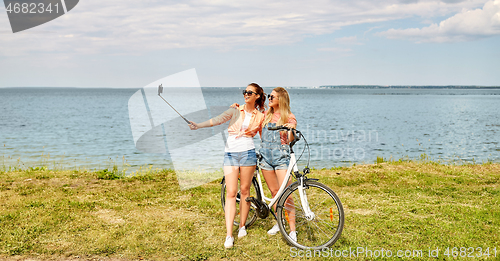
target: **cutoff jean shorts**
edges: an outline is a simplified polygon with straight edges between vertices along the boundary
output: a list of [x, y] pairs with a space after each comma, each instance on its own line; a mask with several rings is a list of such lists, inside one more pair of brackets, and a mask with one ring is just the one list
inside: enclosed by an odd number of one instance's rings
[[257, 159], [255, 149], [251, 149], [251, 150], [240, 152], [225, 152], [224, 157], [224, 166], [255, 166], [257, 163]]
[[259, 167], [264, 170], [276, 170], [287, 169], [290, 162], [290, 151], [288, 145], [282, 145], [277, 147], [271, 148], [262, 147], [259, 152], [262, 156], [262, 159], [260, 160]]

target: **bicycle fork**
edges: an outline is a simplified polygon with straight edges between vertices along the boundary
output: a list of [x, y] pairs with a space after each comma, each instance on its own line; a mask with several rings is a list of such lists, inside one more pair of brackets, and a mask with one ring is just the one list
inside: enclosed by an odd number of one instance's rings
[[310, 209], [304, 184], [304, 176], [300, 176], [299, 181], [299, 185], [298, 187], [300, 199], [303, 211], [304, 211], [305, 218], [309, 221], [313, 220], [315, 217], [315, 216], [314, 212]]

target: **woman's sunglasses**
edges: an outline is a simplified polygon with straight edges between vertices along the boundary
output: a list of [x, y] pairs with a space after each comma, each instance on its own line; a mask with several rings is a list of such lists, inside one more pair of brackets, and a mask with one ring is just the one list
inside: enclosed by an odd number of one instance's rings
[[272, 99], [278, 98], [270, 94], [267, 96], [269, 100], [274, 100]]
[[243, 90], [243, 93], [242, 91], [243, 95], [248, 95], [246, 94], [250, 95], [255, 94], [257, 95], [257, 93], [252, 91]]

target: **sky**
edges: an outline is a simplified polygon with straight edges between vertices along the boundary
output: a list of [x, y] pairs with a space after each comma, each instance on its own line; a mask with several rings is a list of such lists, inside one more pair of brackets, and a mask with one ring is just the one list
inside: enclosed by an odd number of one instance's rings
[[13, 33], [4, 6], [0, 6], [0, 87], [142, 87], [153, 81], [195, 67], [201, 86], [222, 87], [245, 86], [252, 81], [264, 86], [376, 85], [467, 85], [500, 86], [500, 0], [446, 0], [438, 1], [416, 0], [342, 1], [338, 0], [280, 1], [192, 0], [188, 1], [150, 0], [81, 0], [75, 8], [57, 19], [24, 31]]

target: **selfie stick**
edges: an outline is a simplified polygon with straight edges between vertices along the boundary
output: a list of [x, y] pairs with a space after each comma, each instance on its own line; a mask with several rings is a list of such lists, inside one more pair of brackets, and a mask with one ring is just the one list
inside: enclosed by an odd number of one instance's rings
[[181, 117], [185, 120], [187, 124], [191, 124], [191, 122], [189, 121], [184, 117], [176, 110], [175, 109], [173, 106], [168, 103], [166, 99], [164, 99], [161, 95], [162, 92], [163, 94], [163, 88], [161, 83], [158, 88], [158, 96], [160, 96], [174, 111]]

